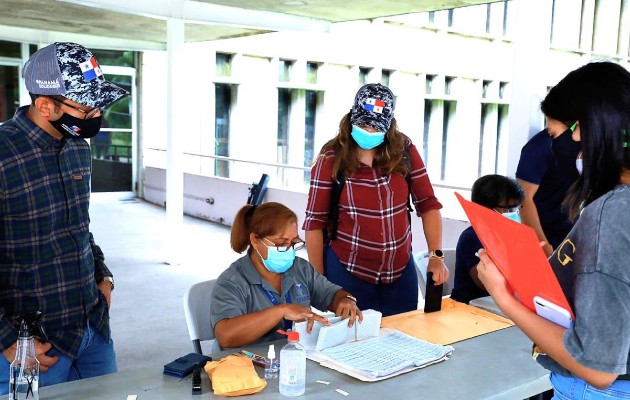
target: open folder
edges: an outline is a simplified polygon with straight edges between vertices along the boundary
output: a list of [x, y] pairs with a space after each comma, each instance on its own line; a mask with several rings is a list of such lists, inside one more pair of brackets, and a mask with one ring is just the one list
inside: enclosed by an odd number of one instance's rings
[[575, 318], [573, 312], [545, 254], [540, 246], [538, 238], [534, 230], [530, 227], [511, 220], [495, 211], [466, 200], [459, 194], [455, 193], [470, 221], [485, 250], [505, 277], [508, 283], [521, 303], [533, 311], [546, 318], [552, 320], [550, 316], [541, 310], [541, 302], [566, 313], [573, 321]]

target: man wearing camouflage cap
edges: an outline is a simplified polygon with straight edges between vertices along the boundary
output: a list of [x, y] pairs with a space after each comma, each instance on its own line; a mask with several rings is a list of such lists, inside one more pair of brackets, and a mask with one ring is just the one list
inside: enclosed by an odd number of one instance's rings
[[23, 68], [24, 80], [33, 104], [18, 109], [13, 118], [0, 126], [0, 347], [4, 357], [0, 357], [0, 395], [8, 392], [9, 366], [15, 356], [19, 321], [24, 314], [40, 311], [43, 330], [36, 335], [36, 351], [41, 371], [39, 385], [44, 386], [67, 381], [101, 375], [117, 371], [116, 359], [109, 324], [109, 305], [114, 284], [112, 274], [104, 263], [104, 255], [89, 231], [89, 206], [91, 167], [90, 147], [85, 139], [95, 136], [100, 130], [104, 108], [128, 94], [125, 90], [105, 80], [103, 73], [91, 52], [76, 43], [55, 43], [41, 49], [32, 55]]

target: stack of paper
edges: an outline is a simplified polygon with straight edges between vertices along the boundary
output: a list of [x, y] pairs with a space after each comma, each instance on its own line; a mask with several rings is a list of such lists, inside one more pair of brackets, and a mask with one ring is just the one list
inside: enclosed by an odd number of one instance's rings
[[352, 342], [326, 349], [320, 353], [324, 358], [319, 360], [321, 365], [338, 370], [356, 378], [366, 381], [375, 381], [385, 379], [448, 359], [453, 351], [453, 347], [439, 345], [415, 338], [396, 330], [384, 330], [384, 335], [362, 341]]
[[382, 314], [379, 312], [371, 309], [362, 311], [363, 317], [363, 321], [360, 323], [356, 321], [354, 327], [348, 327], [348, 319], [343, 320], [331, 313], [322, 314], [327, 318], [331, 325], [325, 326], [317, 322], [313, 324], [312, 333], [307, 333], [307, 321], [294, 323], [294, 330], [300, 333], [300, 339], [299, 343], [310, 353], [314, 351], [319, 352], [327, 348], [332, 347], [355, 340], [362, 340], [379, 336]]
[[363, 310], [363, 323], [357, 323], [352, 328], [348, 327], [348, 321], [327, 313], [321, 314], [327, 317], [331, 325], [325, 326], [316, 322], [313, 326], [311, 333], [306, 332], [307, 322], [294, 323], [294, 330], [300, 332], [300, 342], [306, 349], [308, 358], [325, 366], [339, 371], [364, 381], [376, 381], [385, 379], [419, 368], [448, 359], [453, 351], [453, 347], [434, 344], [408, 335], [397, 330], [380, 328], [382, 314], [374, 310]]

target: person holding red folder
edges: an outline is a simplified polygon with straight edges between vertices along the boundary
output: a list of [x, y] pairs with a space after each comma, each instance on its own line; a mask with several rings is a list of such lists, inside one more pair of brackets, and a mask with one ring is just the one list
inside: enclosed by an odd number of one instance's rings
[[560, 110], [562, 119], [571, 125], [575, 124], [573, 139], [580, 142], [583, 158], [583, 172], [568, 192], [566, 202], [571, 218], [576, 221], [572, 230], [552, 255], [549, 260], [576, 317], [568, 329], [539, 316], [515, 298], [505, 278], [485, 251], [479, 250], [480, 263], [477, 268], [479, 278], [502, 312], [508, 317], [536, 344], [534, 356], [539, 363], [551, 371], [550, 377], [556, 399], [593, 399], [630, 398], [630, 266], [627, 253], [630, 248], [630, 99], [630, 73], [620, 65], [610, 62], [591, 62], [571, 72], [550, 90], [543, 102], [543, 109], [552, 106]]

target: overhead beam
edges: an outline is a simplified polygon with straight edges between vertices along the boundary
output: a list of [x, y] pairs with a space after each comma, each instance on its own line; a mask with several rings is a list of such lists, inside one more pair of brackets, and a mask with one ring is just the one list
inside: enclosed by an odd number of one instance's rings
[[235, 26], [244, 28], [279, 31], [330, 32], [331, 22], [323, 20], [285, 14], [281, 13], [246, 9], [191, 0], [184, 0], [181, 15], [173, 15], [174, 11], [170, 0], [138, 0], [122, 2], [118, 0], [56, 0], [56, 1], [97, 8], [122, 13], [166, 20], [170, 18], [182, 18], [185, 22], [201, 24]]
[[163, 50], [167, 47], [164, 43], [139, 40], [128, 38], [123, 39], [119, 38], [99, 36], [72, 32], [63, 32], [26, 28], [15, 27], [0, 25], [0, 40], [47, 44], [55, 42], [76, 42], [80, 43], [88, 48], [101, 48], [115, 50]]

